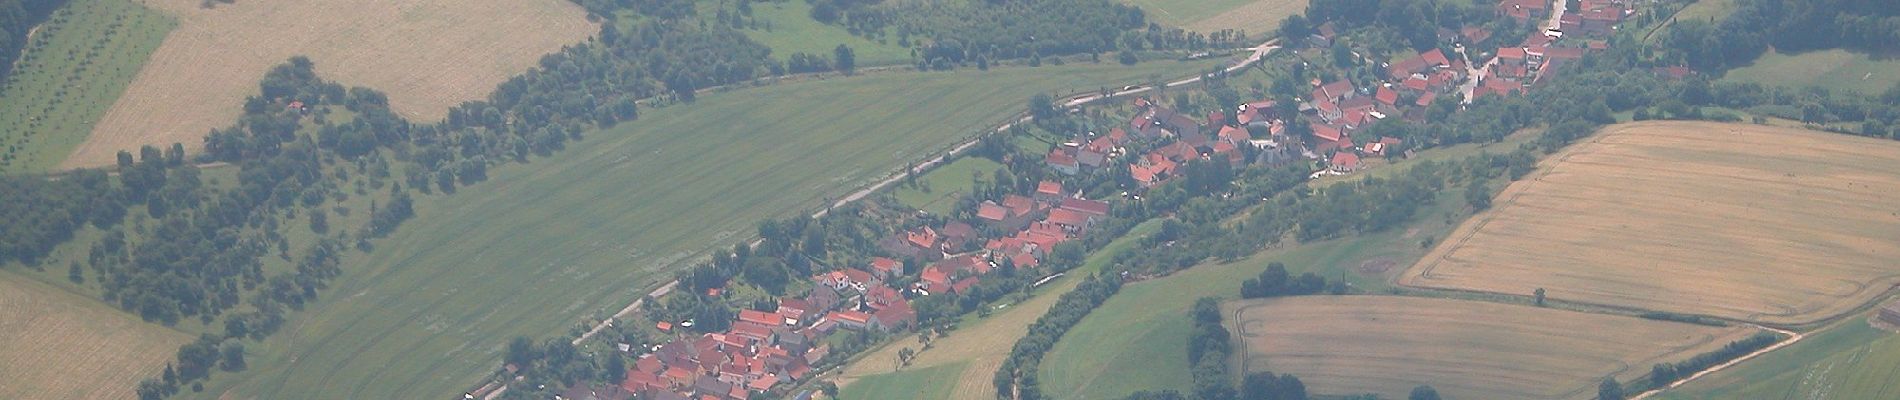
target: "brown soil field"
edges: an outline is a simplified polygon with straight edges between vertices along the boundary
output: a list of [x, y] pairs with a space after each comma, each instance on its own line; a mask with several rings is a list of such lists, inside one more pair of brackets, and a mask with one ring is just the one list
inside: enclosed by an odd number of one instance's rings
[[1342, 395], [1372, 393], [1388, 398], [1403, 398], [1417, 385], [1431, 385], [1448, 399], [1591, 399], [1601, 378], [1613, 375], [1625, 383], [1643, 376], [1654, 363], [1681, 361], [1757, 332], [1749, 327], [1722, 328], [1499, 303], [1416, 297], [1372, 296], [1308, 296], [1236, 301], [1223, 305], [1246, 353], [1241, 360], [1243, 372], [1292, 373], [1301, 379], [1311, 394]]
[[109, 165], [117, 152], [148, 144], [182, 143], [194, 150], [202, 147], [202, 137], [212, 129], [231, 125], [241, 111], [243, 99], [258, 92], [258, 82], [269, 69], [296, 55], [306, 56], [316, 63], [319, 74], [348, 86], [364, 86], [387, 92], [393, 110], [416, 121], [435, 121], [445, 117], [447, 108], [465, 101], [483, 98], [505, 79], [533, 67], [542, 56], [586, 39], [598, 29], [585, 19], [585, 11], [567, 0], [479, 1], [433, 0], [376, 0], [240, 1], [207, 9], [197, 0], [140, 0], [144, 4], [177, 17], [180, 24], [157, 49], [127, 89], [99, 121], [88, 138], [61, 164], [62, 168]]
[[10, 271], [0, 271], [0, 399], [126, 399], [135, 397], [134, 390], [139, 381], [156, 375], [190, 337], [182, 333], [143, 322], [94, 299], [67, 292]]
[[1695, 122], [1645, 122], [1615, 125], [1545, 161], [1531, 178], [1511, 184], [1494, 202], [1494, 208], [1471, 219], [1399, 279], [1402, 285], [1526, 295], [1545, 287], [1549, 298], [1595, 304], [1731, 318], [1769, 324], [1806, 324], [1833, 317], [1862, 305], [1899, 283], [1900, 279], [1900, 142], [1779, 127]]

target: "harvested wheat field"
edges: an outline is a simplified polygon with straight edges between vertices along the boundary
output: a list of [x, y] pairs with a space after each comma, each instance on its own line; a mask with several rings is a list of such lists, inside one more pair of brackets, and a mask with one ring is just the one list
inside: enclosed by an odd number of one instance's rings
[[542, 56], [588, 38], [597, 28], [586, 20], [584, 9], [566, 0], [359, 0], [243, 1], [202, 9], [200, 0], [142, 0], [144, 4], [176, 16], [180, 24], [155, 51], [141, 72], [100, 120], [88, 138], [60, 165], [67, 168], [110, 164], [116, 152], [146, 144], [182, 143], [193, 149], [201, 147], [203, 134], [233, 124], [246, 97], [255, 93], [265, 71], [299, 54], [314, 60], [321, 75], [349, 86], [365, 86], [387, 92], [393, 110], [416, 121], [433, 121], [442, 118], [450, 106], [487, 96], [500, 82], [535, 65]]
[[1547, 160], [1531, 178], [1514, 183], [1496, 199], [1494, 208], [1469, 220], [1400, 279], [1402, 285], [1527, 295], [1543, 287], [1552, 299], [1739, 319], [1771, 324], [1806, 324], [1847, 312], [1900, 282], [1900, 146], [1899, 142], [1787, 128], [1695, 122], [1648, 122], [1615, 125]]
[[0, 271], [0, 399], [115, 399], [134, 398], [134, 389], [140, 380], [155, 376], [189, 338], [184, 334], [141, 321], [93, 299], [66, 292], [10, 271]]
[[1431, 298], [1380, 296], [1305, 296], [1232, 302], [1226, 305], [1244, 350], [1243, 372], [1292, 373], [1301, 379], [1311, 393], [1341, 395], [1372, 393], [1388, 398], [1402, 398], [1417, 385], [1431, 385], [1448, 399], [1581, 399], [1594, 397], [1599, 380], [1612, 374], [1625, 383], [1643, 376], [1654, 363], [1682, 361], [1757, 332], [1754, 328], [1705, 326], [1497, 303]]

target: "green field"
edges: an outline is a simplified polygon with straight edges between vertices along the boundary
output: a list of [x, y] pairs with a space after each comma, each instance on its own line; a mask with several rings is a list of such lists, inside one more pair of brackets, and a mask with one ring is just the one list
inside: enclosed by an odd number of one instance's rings
[[742, 29], [751, 39], [771, 47], [774, 58], [784, 61], [794, 53], [801, 52], [831, 58], [836, 45], [843, 44], [853, 49], [857, 66], [861, 67], [907, 63], [910, 59], [910, 49], [897, 46], [893, 39], [886, 39], [885, 44], [853, 35], [839, 26], [820, 23], [810, 17], [811, 5], [804, 1], [757, 2], [751, 5], [754, 17], [770, 23], [770, 30]]
[[464, 391], [497, 366], [503, 342], [516, 335], [549, 336], [616, 310], [712, 248], [727, 247], [750, 236], [762, 218], [796, 215], [972, 135], [1021, 108], [1027, 98], [1040, 91], [1081, 91], [1161, 73], [1204, 69], [1214, 64], [1163, 62], [1128, 67], [1095, 65], [884, 75], [794, 83], [704, 96], [698, 104], [643, 111], [641, 120], [594, 133], [557, 156], [494, 170], [492, 180], [447, 197], [425, 197], [417, 203], [418, 217], [378, 244], [375, 252], [345, 260], [345, 274], [312, 309], [296, 315], [285, 332], [253, 348], [252, 372], [217, 379], [208, 393], [226, 392], [242, 398], [418, 398]]
[[867, 379], [854, 385], [840, 389], [839, 398], [846, 399], [936, 399], [949, 398], [957, 380], [953, 379], [942, 379], [946, 377], [956, 377], [968, 366], [966, 362], [940, 365], [894, 372], [879, 376], [875, 379]]
[[1852, 92], [1868, 95], [1876, 95], [1900, 83], [1900, 60], [1874, 60], [1865, 54], [1834, 49], [1789, 55], [1771, 51], [1764, 54], [1751, 65], [1731, 70], [1721, 79], [1729, 81], [1759, 83], [1764, 85], [1797, 88], [1817, 86], [1836, 92]]
[[[1130, 284], [1079, 323], [1060, 340], [1045, 359], [1040, 369], [1044, 391], [1058, 398], [1117, 398], [1138, 390], [1191, 390], [1192, 381], [1186, 357], [1187, 343], [1192, 324], [1186, 312], [1199, 297], [1237, 298], [1241, 281], [1257, 276], [1271, 261], [1283, 262], [1293, 274], [1312, 272], [1333, 280], [1343, 278], [1357, 289], [1377, 294], [1391, 287], [1389, 279], [1428, 252], [1418, 244], [1426, 237], [1441, 238], [1466, 217], [1460, 190], [1441, 191], [1434, 205], [1421, 210], [1413, 223], [1387, 232], [1272, 249], [1232, 263], [1200, 265], [1162, 278]], [[1379, 273], [1359, 272], [1360, 264], [1377, 258], [1394, 262], [1390, 269]]]
[[1122, 0], [1122, 2], [1137, 6], [1145, 11], [1149, 21], [1201, 32], [1211, 32], [1227, 29], [1243, 30], [1255, 37], [1272, 34], [1287, 16], [1305, 12], [1308, 0]]
[[1693, 20], [1699, 20], [1717, 23], [1735, 10], [1736, 6], [1736, 0], [1700, 0], [1684, 8], [1675, 15], [1676, 21]]
[[0, 155], [0, 172], [45, 171], [53, 169], [77, 146], [85, 140], [100, 117], [116, 100], [137, 74], [150, 55], [177, 24], [173, 18], [128, 0], [73, 0], [55, 13], [34, 35], [12, 74], [0, 89], [0, 145], [7, 146]]
[[938, 215], [947, 215], [952, 211], [958, 199], [973, 188], [974, 182], [973, 177], [982, 179], [986, 182], [993, 181], [994, 172], [1004, 166], [994, 161], [979, 157], [962, 157], [951, 163], [934, 169], [916, 179], [919, 187], [900, 185], [895, 192], [895, 197], [904, 205]]
[[1868, 326], [1865, 313], [1851, 317], [1834, 327], [1810, 334], [1803, 341], [1739, 364], [1732, 368], [1708, 375], [1674, 390], [1665, 392], [1656, 398], [1671, 400], [1709, 399], [1800, 399], [1804, 400], [1851, 399], [1900, 399], [1900, 346], [1900, 336]]

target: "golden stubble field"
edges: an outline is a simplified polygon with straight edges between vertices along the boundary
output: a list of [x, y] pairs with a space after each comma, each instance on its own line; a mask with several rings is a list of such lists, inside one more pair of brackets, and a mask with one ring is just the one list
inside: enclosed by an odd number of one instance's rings
[[1549, 298], [1632, 308], [1707, 315], [1773, 324], [1806, 324], [1852, 310], [1900, 283], [1900, 174], [1900, 142], [1778, 127], [1696, 122], [1647, 122], [1615, 125], [1545, 161], [1531, 178], [1511, 184], [1494, 202], [1494, 208], [1471, 219], [1399, 279], [1402, 285], [1526, 295], [1545, 287]]
[[1244, 373], [1270, 372], [1295, 374], [1312, 393], [1341, 394], [1375, 393], [1388, 398], [1402, 398], [1417, 385], [1431, 385], [1448, 399], [1591, 399], [1601, 378], [1613, 375], [1625, 383], [1640, 377], [1655, 363], [1685, 360], [1756, 332], [1754, 328], [1704, 326], [1518, 305], [1434, 298], [1379, 296], [1304, 296], [1229, 302], [1224, 307], [1246, 354], [1242, 358]]
[[268, 69], [300, 54], [314, 60], [320, 75], [348, 86], [366, 86], [386, 92], [394, 111], [421, 122], [440, 120], [449, 106], [485, 97], [502, 81], [534, 66], [543, 55], [585, 40], [598, 29], [585, 19], [585, 10], [566, 0], [361, 0], [239, 1], [206, 10], [199, 0], [141, 0], [143, 4], [178, 17], [179, 24], [154, 53], [131, 84], [94, 127], [90, 136], [60, 166], [64, 168], [109, 165], [117, 152], [147, 144], [168, 145], [176, 141], [196, 150], [209, 130], [231, 125], [240, 113], [243, 99], [258, 92], [258, 82]]
[[15, 271], [0, 271], [0, 399], [123, 399], [135, 397], [134, 389], [140, 380], [158, 375], [180, 346], [191, 339], [185, 334], [142, 321], [96, 300], [61, 290], [21, 275]]

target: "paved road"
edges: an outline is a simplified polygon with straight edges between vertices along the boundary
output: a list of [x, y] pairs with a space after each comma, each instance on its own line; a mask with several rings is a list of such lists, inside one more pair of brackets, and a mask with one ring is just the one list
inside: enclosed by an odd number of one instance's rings
[[[950, 157], [968, 150], [980, 142], [980, 135], [954, 147], [949, 151], [918, 164], [905, 171], [900, 171], [885, 179], [844, 196], [829, 206], [812, 214], [814, 218], [823, 217], [831, 210], [864, 198], [903, 179], [907, 174], [920, 173], [926, 171]], [[1229, 73], [1249, 67], [1280, 47], [1276, 38], [1251, 48], [1248, 58], [1238, 60], [1224, 70]], [[614, 320], [630, 315], [641, 307], [646, 296], [642, 296], [609, 318], [601, 321], [580, 337], [572, 341], [576, 346], [610, 326]], [[1064, 107], [1075, 107], [1106, 99], [1102, 94], [1087, 94], [1068, 98], [1062, 103]], [[999, 132], [1007, 131], [1016, 124], [1029, 122], [1033, 119], [1025, 113], [1012, 122], [1001, 124], [992, 131]], [[1148, 92], [1154, 88], [1139, 87], [1112, 93], [1114, 97], [1133, 95]], [[1166, 87], [1175, 87], [1200, 82], [1201, 76], [1197, 76], [1167, 83]], [[650, 293], [654, 297], [662, 296], [677, 286], [678, 282], [672, 281]], [[485, 395], [483, 400], [491, 400], [499, 397], [509, 389], [504, 385]], [[752, 244], [758, 244], [755, 239]]]

